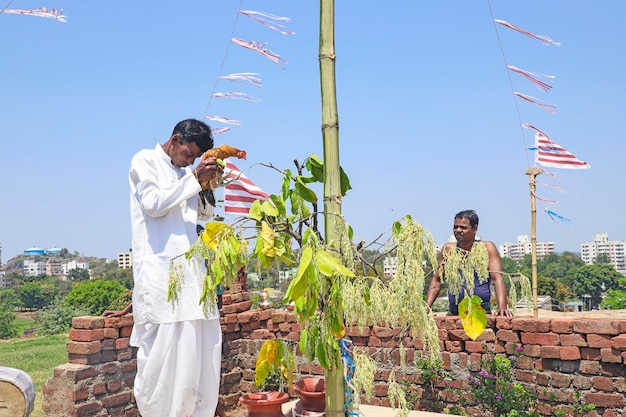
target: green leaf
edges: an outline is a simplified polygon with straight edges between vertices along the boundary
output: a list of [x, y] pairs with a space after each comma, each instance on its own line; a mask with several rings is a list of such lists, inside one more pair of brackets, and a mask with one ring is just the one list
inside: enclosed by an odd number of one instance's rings
[[325, 369], [328, 369], [328, 358], [326, 350], [323, 343], [318, 343], [317, 346], [317, 356], [321, 367]]
[[312, 266], [311, 262], [313, 257], [313, 253], [312, 248], [308, 247], [303, 249], [298, 269], [296, 275], [290, 284], [289, 288], [289, 292], [285, 294], [286, 298], [288, 293], [289, 295], [288, 301], [292, 300], [296, 301], [304, 295], [306, 287], [307, 275], [309, 272], [309, 267]]
[[296, 192], [306, 201], [312, 203], [317, 203], [318, 199], [314, 191], [309, 188], [302, 180], [301, 177], [297, 177], [295, 185]]
[[352, 189], [349, 179], [347, 175], [344, 171], [340, 166], [340, 180], [341, 196], [345, 196], [348, 190]]
[[333, 256], [329, 253], [325, 251], [321, 250], [316, 253], [316, 261], [318, 262], [318, 266], [323, 274], [327, 276], [332, 276], [334, 271], [340, 275], [348, 277], [354, 277], [355, 275], [353, 272], [340, 263], [340, 260]]
[[279, 214], [279, 210], [274, 206], [270, 200], [266, 200], [261, 203], [261, 206], [262, 212], [269, 216], [278, 216]]
[[318, 182], [323, 183], [324, 179], [324, 165], [322, 160], [315, 154], [311, 154], [305, 162], [305, 166], [312, 175], [316, 180]]
[[304, 327], [301, 331], [299, 343], [299, 348], [300, 352], [306, 352], [307, 341], [308, 337], [308, 330]]
[[279, 215], [286, 215], [286, 207], [285, 200], [281, 197], [273, 194], [269, 196], [271, 197], [270, 198], [274, 204], [274, 206], [278, 209]]
[[392, 232], [395, 237], [399, 236], [402, 230], [402, 225], [400, 221], [395, 221], [392, 226]]
[[249, 211], [249, 217], [255, 220], [260, 221], [261, 221], [263, 217], [263, 213], [261, 208], [261, 204], [259, 200], [255, 200], [252, 204]]

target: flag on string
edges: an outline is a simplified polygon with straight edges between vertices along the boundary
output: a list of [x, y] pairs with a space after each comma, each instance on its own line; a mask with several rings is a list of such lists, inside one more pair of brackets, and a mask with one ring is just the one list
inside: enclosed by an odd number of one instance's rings
[[243, 174], [233, 163], [226, 159], [225, 162], [226, 185], [224, 188], [224, 212], [242, 215], [248, 215], [251, 206], [254, 201], [259, 200], [263, 201], [268, 199], [269, 195], [262, 190]]
[[535, 135], [535, 164], [543, 165], [547, 167], [567, 169], [586, 169], [590, 168], [590, 165], [580, 160], [564, 148], [553, 142], [546, 136], [538, 131]]
[[570, 219], [566, 218], [549, 209], [545, 208], [544, 210], [553, 221], [569, 226], [573, 225], [575, 223]]

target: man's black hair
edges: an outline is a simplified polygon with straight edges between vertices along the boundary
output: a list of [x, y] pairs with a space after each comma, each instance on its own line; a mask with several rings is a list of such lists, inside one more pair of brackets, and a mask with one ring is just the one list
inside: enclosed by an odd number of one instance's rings
[[472, 228], [478, 225], [479, 221], [479, 218], [477, 214], [474, 210], [465, 210], [456, 214], [454, 218], [457, 219], [468, 219]]
[[194, 142], [200, 149], [203, 153], [214, 146], [214, 142], [211, 129], [207, 124], [199, 120], [193, 119], [187, 119], [177, 123], [171, 135], [179, 134], [182, 142]]

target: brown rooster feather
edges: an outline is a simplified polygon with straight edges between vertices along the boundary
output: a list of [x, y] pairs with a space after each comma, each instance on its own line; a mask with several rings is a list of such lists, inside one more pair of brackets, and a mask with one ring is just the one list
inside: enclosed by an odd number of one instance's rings
[[[241, 150], [225, 144], [219, 146], [208, 150], [202, 155], [201, 160], [208, 158], [225, 159], [229, 157], [235, 157], [239, 159], [246, 159], [247, 155], [245, 150]], [[201, 181], [201, 186], [203, 190], [214, 189], [218, 187], [222, 178], [215, 178], [211, 180]]]
[[222, 159], [225, 159], [229, 157], [235, 157], [241, 159], [246, 159], [247, 157], [246, 151], [238, 149], [228, 145], [223, 144], [219, 146], [208, 150], [203, 154], [202, 159], [203, 160], [210, 157]]

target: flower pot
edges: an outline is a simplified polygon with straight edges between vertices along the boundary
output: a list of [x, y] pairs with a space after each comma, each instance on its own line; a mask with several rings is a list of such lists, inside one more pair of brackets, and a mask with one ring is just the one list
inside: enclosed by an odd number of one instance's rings
[[315, 377], [305, 377], [298, 381], [294, 385], [294, 390], [300, 399], [296, 406], [296, 413], [302, 415], [320, 413], [325, 413], [325, 381], [323, 378]]
[[240, 397], [239, 401], [246, 406], [248, 413], [248, 417], [284, 417], [282, 410], [282, 404], [286, 402], [289, 398], [288, 393], [273, 391], [268, 392], [250, 393]]

